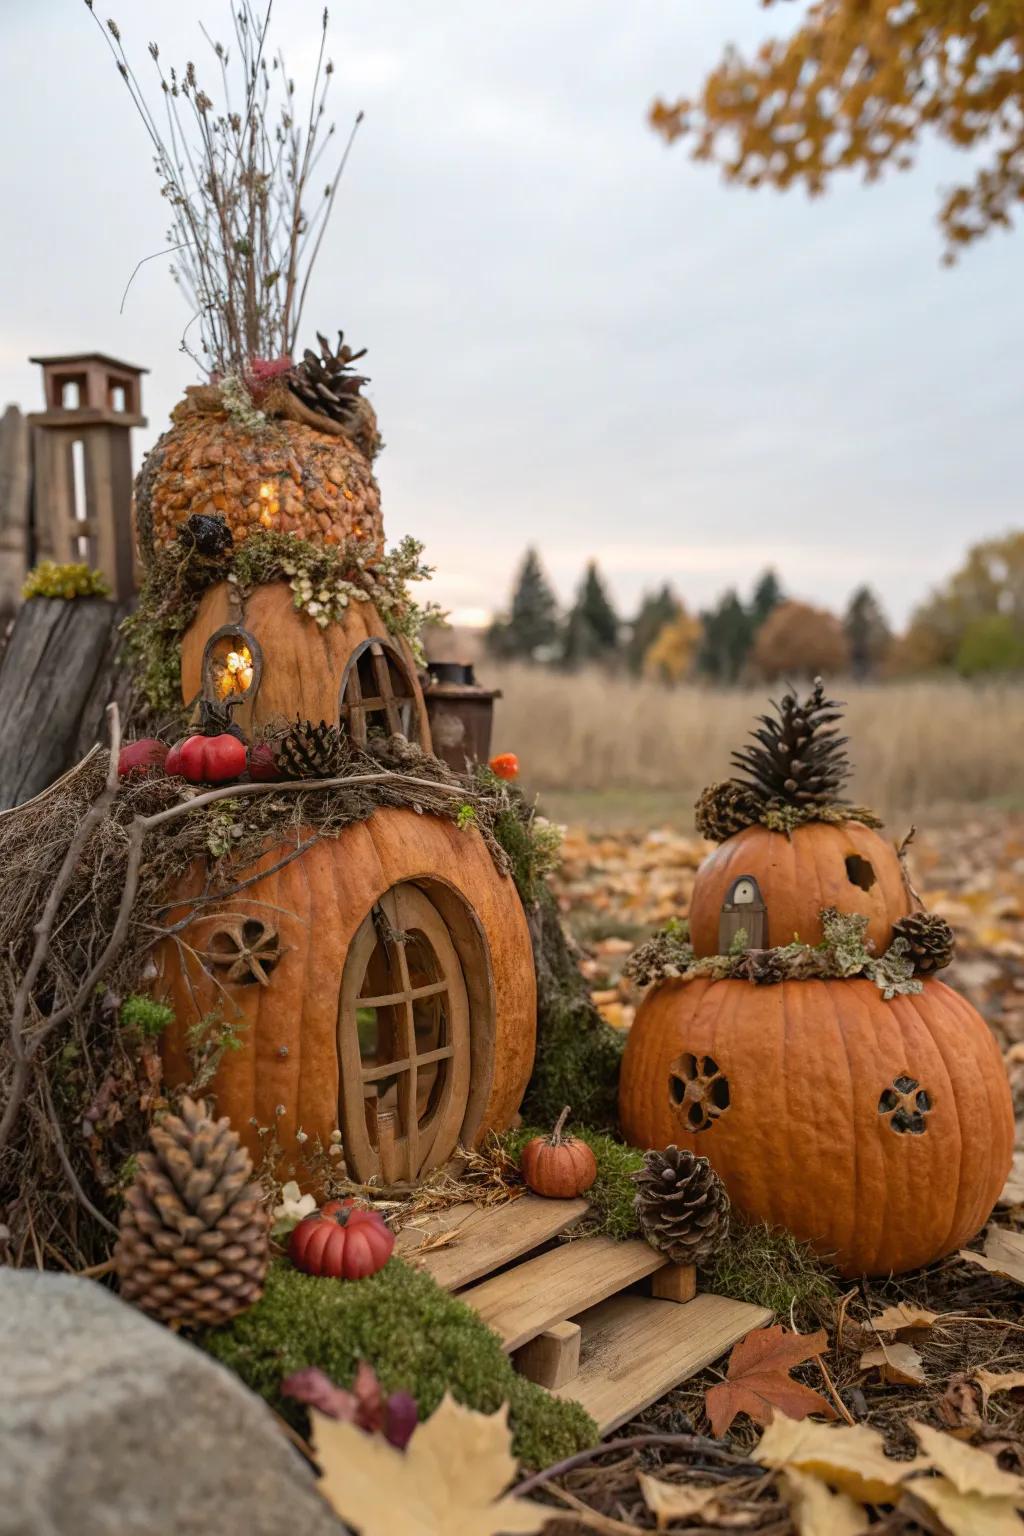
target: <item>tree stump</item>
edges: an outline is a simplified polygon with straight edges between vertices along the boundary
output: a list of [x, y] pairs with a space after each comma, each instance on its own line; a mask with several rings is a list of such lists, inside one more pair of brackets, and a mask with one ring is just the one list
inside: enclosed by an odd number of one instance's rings
[[102, 737], [105, 706], [112, 698], [124, 703], [129, 682], [121, 663], [119, 625], [128, 609], [101, 599], [80, 598], [71, 600], [36, 598], [25, 602], [17, 614], [0, 666], [0, 809], [9, 808], [33, 797], [48, 786]]

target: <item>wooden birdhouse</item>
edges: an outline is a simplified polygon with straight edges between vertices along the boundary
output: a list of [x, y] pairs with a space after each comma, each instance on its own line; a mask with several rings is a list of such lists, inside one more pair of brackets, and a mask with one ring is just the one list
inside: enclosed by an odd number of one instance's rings
[[27, 417], [33, 431], [33, 459], [36, 556], [62, 563], [85, 563], [104, 572], [116, 601], [128, 601], [135, 589], [135, 561], [132, 506], [131, 428], [147, 425], [141, 410], [141, 375], [148, 371], [98, 353], [31, 358], [42, 367], [46, 408]]
[[734, 880], [721, 907], [719, 922], [719, 954], [729, 954], [741, 935], [743, 949], [761, 949], [767, 946], [767, 911], [757, 880], [752, 875], [741, 875]]

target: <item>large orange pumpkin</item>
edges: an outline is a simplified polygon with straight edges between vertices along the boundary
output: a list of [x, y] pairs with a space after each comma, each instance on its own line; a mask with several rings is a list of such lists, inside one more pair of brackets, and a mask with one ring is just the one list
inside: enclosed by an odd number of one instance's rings
[[284, 580], [258, 586], [243, 598], [232, 583], [224, 581], [207, 590], [181, 644], [182, 699], [189, 705], [202, 693], [221, 698], [232, 680], [225, 663], [248, 650], [251, 671], [234, 675], [249, 686], [237, 689], [242, 701], [232, 717], [248, 735], [260, 727], [297, 718], [335, 723], [344, 716], [358, 742], [366, 718], [350, 719], [355, 690], [370, 703], [381, 695], [380, 676], [392, 696], [395, 713], [389, 722], [386, 706], [375, 711], [375, 720], [390, 733], [396, 728], [429, 751], [432, 743], [414, 657], [406, 641], [390, 635], [376, 607], [371, 602], [351, 602], [342, 619], [321, 629], [308, 614], [294, 607], [292, 590]]
[[927, 980], [921, 994], [886, 1001], [867, 979], [786, 982], [767, 986], [702, 979], [659, 983], [644, 999], [628, 1037], [620, 1083], [620, 1115], [625, 1138], [643, 1148], [676, 1144], [705, 1155], [720, 1174], [736, 1207], [749, 1218], [786, 1228], [824, 1254], [834, 1254], [844, 1275], [902, 1273], [963, 1246], [986, 1222], [1010, 1168], [1014, 1136], [1011, 1099], [1003, 1064], [989, 1028], [972, 1006], [940, 981]]
[[[249, 873], [267, 872], [238, 895], [197, 907], [178, 944], [168, 939], [156, 953], [160, 975], [154, 990], [173, 1005], [176, 1020], [163, 1039], [164, 1064], [171, 1083], [189, 1081], [188, 1031], [203, 1015], [218, 1009], [226, 1022], [241, 1026], [241, 1049], [226, 1052], [213, 1085], [219, 1114], [226, 1114], [254, 1156], [260, 1156], [259, 1127], [274, 1127], [285, 1154], [301, 1161], [303, 1147], [328, 1146], [336, 1129], [341, 1129], [349, 1169], [357, 1178], [412, 1179], [447, 1160], [460, 1140], [467, 1143], [511, 1124], [532, 1069], [536, 1027], [536, 990], [531, 940], [513, 880], [499, 873], [480, 834], [435, 816], [389, 807], [314, 845], [276, 871], [286, 847], [269, 847]], [[193, 896], [205, 890], [206, 868], [197, 866], [171, 897]]]
[[732, 836], [706, 858], [696, 876], [689, 916], [691, 937], [697, 957], [719, 954], [719, 917], [736, 881], [745, 875], [756, 880], [766, 911], [767, 934], [763, 947], [781, 946], [797, 940], [813, 945], [822, 941], [821, 909], [832, 906], [842, 913], [860, 913], [869, 919], [866, 936], [882, 954], [892, 941], [892, 924], [913, 910], [895, 847], [877, 832], [859, 822], [807, 823], [786, 835], [755, 824]]

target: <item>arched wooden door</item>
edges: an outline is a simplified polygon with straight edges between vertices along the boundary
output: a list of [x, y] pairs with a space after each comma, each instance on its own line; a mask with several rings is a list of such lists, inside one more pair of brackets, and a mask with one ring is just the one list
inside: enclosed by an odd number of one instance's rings
[[347, 955], [339, 1001], [340, 1121], [348, 1167], [364, 1183], [375, 1174], [385, 1183], [414, 1180], [450, 1157], [458, 1142], [469, 1096], [471, 1036], [469, 1002], [461, 965], [444, 920], [423, 891], [411, 884], [397, 884], [381, 897], [359, 927]]

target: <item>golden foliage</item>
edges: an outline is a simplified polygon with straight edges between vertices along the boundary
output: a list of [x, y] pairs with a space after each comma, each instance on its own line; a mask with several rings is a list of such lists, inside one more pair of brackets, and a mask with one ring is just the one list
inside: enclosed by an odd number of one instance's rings
[[694, 158], [718, 161], [729, 179], [750, 187], [803, 185], [811, 195], [820, 194], [835, 171], [861, 168], [867, 180], [876, 180], [886, 166], [908, 169], [926, 129], [962, 149], [988, 152], [972, 183], [948, 191], [938, 214], [947, 240], [946, 258], [993, 227], [1010, 225], [1012, 205], [1024, 200], [1024, 12], [1021, 0], [832, 0], [815, 0], [802, 25], [786, 39], [766, 41], [750, 61], [731, 48], [705, 82], [698, 100], [656, 101], [650, 112], [650, 124], [670, 142], [689, 132], [695, 136]]
[[642, 671], [645, 678], [666, 683], [682, 682], [691, 675], [696, 654], [702, 635], [702, 626], [699, 620], [689, 615], [681, 607], [678, 615], [663, 626], [644, 654]]
[[848, 644], [840, 621], [830, 612], [796, 601], [788, 601], [773, 609], [758, 631], [751, 655], [752, 665], [757, 675], [766, 680], [785, 679], [842, 673], [848, 668]]
[[969, 676], [976, 672], [1020, 669], [1024, 662], [1024, 530], [972, 546], [962, 567], [929, 597], [914, 613], [908, 633], [896, 644], [887, 669], [896, 672], [925, 671], [944, 666], [955, 666]]

